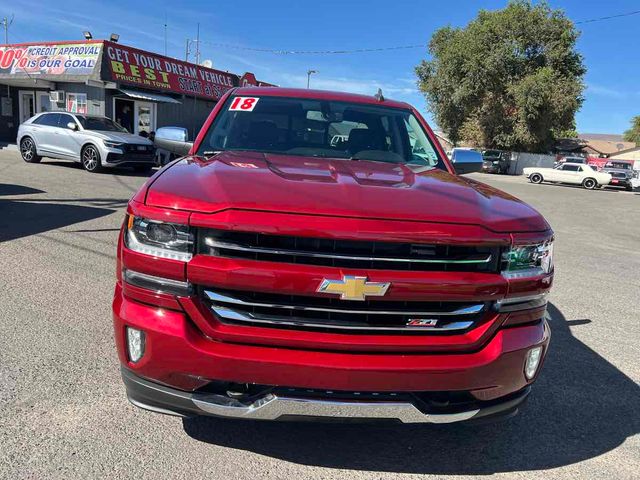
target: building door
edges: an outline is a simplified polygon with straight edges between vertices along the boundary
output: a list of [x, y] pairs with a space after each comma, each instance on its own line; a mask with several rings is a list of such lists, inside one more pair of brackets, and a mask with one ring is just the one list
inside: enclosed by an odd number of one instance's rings
[[142, 135], [148, 136], [151, 131], [155, 131], [155, 109], [156, 105], [153, 103], [135, 101], [135, 119], [136, 131], [133, 133], [140, 134], [146, 132]]
[[33, 91], [19, 91], [19, 120], [21, 124], [33, 116], [36, 112], [35, 107], [35, 96]]
[[135, 133], [135, 118], [134, 112], [135, 102], [127, 99], [115, 98], [114, 101], [114, 120], [128, 131], [131, 133]]
[[52, 111], [52, 108], [48, 90], [47, 92], [37, 91], [36, 94], [36, 109], [37, 113], [46, 112]]

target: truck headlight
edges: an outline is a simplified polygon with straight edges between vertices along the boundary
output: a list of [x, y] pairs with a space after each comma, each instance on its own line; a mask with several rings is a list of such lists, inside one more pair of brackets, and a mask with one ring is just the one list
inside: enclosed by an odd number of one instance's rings
[[125, 237], [125, 245], [130, 249], [136, 252], [157, 257], [187, 262], [191, 260], [193, 247], [193, 236], [187, 225], [162, 222], [129, 215], [127, 219], [127, 225]]
[[124, 144], [121, 142], [117, 142], [105, 140], [103, 140], [103, 144], [108, 148], [115, 148], [120, 149], [122, 148]]
[[553, 239], [540, 243], [525, 245], [514, 245], [508, 251], [503, 254], [503, 276], [510, 278], [524, 278], [551, 273], [553, 269]]

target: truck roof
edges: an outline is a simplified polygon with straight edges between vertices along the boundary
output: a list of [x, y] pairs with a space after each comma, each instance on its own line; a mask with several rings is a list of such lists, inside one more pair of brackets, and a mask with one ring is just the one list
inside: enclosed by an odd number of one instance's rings
[[412, 109], [408, 103], [386, 99], [380, 101], [373, 95], [365, 95], [350, 93], [321, 90], [292, 88], [270, 87], [243, 87], [235, 90], [233, 94], [244, 96], [267, 96], [297, 98], [319, 99], [323, 100], [347, 102], [377, 105], [388, 107], [406, 109]]

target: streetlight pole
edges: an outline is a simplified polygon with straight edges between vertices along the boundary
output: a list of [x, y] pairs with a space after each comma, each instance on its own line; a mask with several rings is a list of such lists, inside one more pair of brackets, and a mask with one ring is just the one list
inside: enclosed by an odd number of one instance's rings
[[312, 74], [317, 74], [320, 72], [317, 70], [313, 70], [311, 69], [307, 71], [307, 89], [311, 88], [310, 87], [310, 78]]

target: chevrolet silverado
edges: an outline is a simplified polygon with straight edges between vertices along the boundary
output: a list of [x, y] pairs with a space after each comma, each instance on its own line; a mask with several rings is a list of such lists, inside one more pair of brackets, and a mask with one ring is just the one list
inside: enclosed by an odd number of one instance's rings
[[482, 169], [482, 155], [471, 151], [450, 162], [421, 114], [410, 105], [376, 96], [279, 88], [243, 88], [230, 90], [216, 105], [193, 144], [181, 144], [174, 128], [166, 136], [159, 128], [155, 141], [190, 150], [153, 175], [130, 201], [119, 239], [113, 313], [116, 343], [128, 398], [133, 404], [152, 411], [183, 416], [200, 415], [269, 420], [305, 417], [392, 420], [410, 423], [443, 423], [506, 417], [517, 412], [538, 375], [549, 345], [550, 331], [545, 317], [547, 297], [553, 278], [553, 231], [540, 213], [513, 196], [459, 174]]

